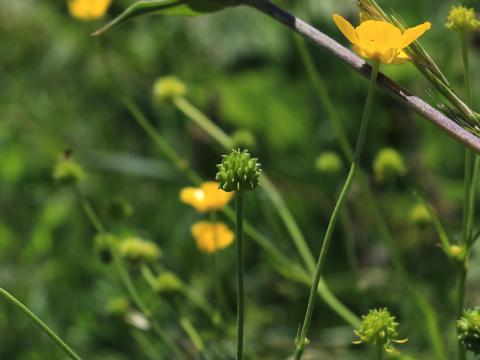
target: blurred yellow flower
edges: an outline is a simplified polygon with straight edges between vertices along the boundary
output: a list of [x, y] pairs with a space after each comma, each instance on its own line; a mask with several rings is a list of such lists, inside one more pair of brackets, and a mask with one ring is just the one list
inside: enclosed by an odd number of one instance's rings
[[198, 249], [207, 253], [212, 253], [228, 247], [234, 241], [234, 234], [227, 226], [227, 225], [221, 222], [212, 222], [200, 221], [192, 225], [191, 232], [196, 242]]
[[68, 0], [68, 7], [71, 15], [75, 18], [81, 20], [94, 20], [100, 18], [104, 16], [111, 3], [111, 0]]
[[421, 36], [426, 31], [431, 28], [431, 23], [427, 22], [412, 28], [407, 29], [403, 34], [401, 30], [388, 22], [376, 20], [369, 20], [363, 21], [356, 29], [345, 19], [341, 15], [334, 14], [333, 19], [335, 23], [344, 35], [353, 45], [354, 51], [360, 56], [365, 59], [375, 59], [385, 64], [401, 64], [409, 60], [409, 57], [403, 50]]
[[180, 199], [181, 201], [194, 207], [198, 212], [203, 213], [209, 211], [223, 209], [231, 199], [234, 194], [219, 189], [219, 183], [211, 181], [212, 182], [205, 182], [199, 187], [201, 188], [189, 187], [183, 188], [180, 193]]

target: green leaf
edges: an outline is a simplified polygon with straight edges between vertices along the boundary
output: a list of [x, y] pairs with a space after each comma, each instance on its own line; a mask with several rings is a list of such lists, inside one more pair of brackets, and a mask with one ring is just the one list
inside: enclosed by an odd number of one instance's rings
[[141, 0], [143, 1], [138, 1], [130, 6], [122, 13], [104, 26], [92, 34], [94, 37], [102, 34], [108, 30], [128, 20], [141, 15], [152, 14], [158, 14], [170, 16], [196, 16], [221, 10], [225, 8], [236, 4], [236, 0]]

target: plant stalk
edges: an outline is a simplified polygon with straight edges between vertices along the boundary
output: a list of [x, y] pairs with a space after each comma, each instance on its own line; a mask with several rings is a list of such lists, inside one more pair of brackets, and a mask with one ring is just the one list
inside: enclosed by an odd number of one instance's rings
[[379, 60], [373, 63], [367, 97], [364, 109], [359, 133], [353, 159], [350, 170], [342, 190], [336, 204], [326, 231], [317, 265], [316, 271], [312, 287], [310, 293], [305, 318], [301, 330], [300, 335], [296, 342], [296, 349], [294, 357], [295, 360], [300, 360], [302, 356], [306, 342], [307, 333], [309, 328], [316, 300], [317, 288], [325, 266], [326, 259], [336, 222], [351, 185], [353, 181], [364, 145], [370, 116], [374, 97], [377, 79], [380, 65]]
[[27, 307], [6, 290], [0, 287], [0, 296], [4, 297], [8, 301], [29, 317], [32, 320], [58, 345], [71, 359], [76, 360], [81, 360], [80, 356], [75, 353], [54, 331], [37, 316]]
[[236, 360], [243, 360], [243, 344], [244, 322], [244, 261], [243, 238], [243, 218], [244, 194], [241, 190], [236, 193], [236, 242], [237, 264], [237, 345]]

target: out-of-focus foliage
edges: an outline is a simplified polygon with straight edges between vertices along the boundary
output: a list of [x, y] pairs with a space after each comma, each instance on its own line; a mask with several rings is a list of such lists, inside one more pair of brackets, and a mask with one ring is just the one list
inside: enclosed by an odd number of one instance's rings
[[[242, 6], [199, 18], [143, 17], [119, 26], [98, 39], [89, 34], [125, 9], [132, 1], [114, 0], [105, 19], [93, 22], [79, 22], [69, 15], [66, 1], [0, 1], [0, 75], [0, 284], [20, 298], [86, 359], [118, 360], [147, 358], [145, 348], [164, 355], [168, 351], [152, 339], [128, 299], [113, 265], [104, 263], [95, 241], [95, 232], [82, 210], [76, 191], [59, 185], [51, 175], [60, 153], [68, 149], [89, 175], [79, 186], [96, 207], [109, 229], [122, 238], [137, 236], [151, 239], [163, 252], [157, 272], [173, 271], [180, 281], [206, 297], [212, 307], [226, 309], [227, 324], [234, 324], [234, 250], [232, 245], [217, 254], [217, 269], [221, 274], [224, 298], [219, 300], [212, 288], [211, 259], [197, 249], [189, 227], [204, 217], [179, 201], [179, 189], [192, 184], [168, 162], [132, 119], [120, 99], [123, 91], [133, 98], [170, 143], [206, 179], [213, 180], [219, 156], [225, 151], [170, 104], [155, 102], [152, 93], [156, 78], [173, 74], [188, 86], [188, 98], [229, 134], [247, 131], [255, 141], [254, 154], [285, 197], [314, 254], [318, 251], [339, 184], [343, 181], [344, 171], [328, 176], [315, 169], [317, 155], [328, 150], [341, 153], [331, 126], [304, 69], [292, 34], [271, 20]], [[424, 192], [457, 237], [460, 233], [464, 150], [462, 146], [379, 91], [362, 162], [413, 283], [435, 308], [446, 344], [453, 349], [453, 308], [454, 266], [438, 247], [438, 236], [419, 214], [410, 212], [417, 203], [412, 191]], [[353, 186], [343, 220], [336, 231], [326, 273], [334, 293], [357, 314], [365, 314], [370, 308], [387, 306], [398, 317], [400, 334], [410, 339], [401, 349], [416, 359], [432, 359], [425, 324], [411, 300], [402, 295], [395, 272], [357, 183]], [[293, 348], [293, 341], [306, 304], [307, 288], [279, 276], [256, 244], [246, 240], [247, 350], [263, 360], [285, 358]], [[410, 25], [429, 20], [434, 25], [422, 42], [457, 87], [462, 84], [460, 43], [442, 27], [453, 2], [397, 0], [380, 2], [399, 13]], [[159, 296], [140, 276], [140, 270], [133, 265], [132, 274], [148, 304], [153, 305], [165, 330], [182, 337], [178, 313], [192, 320], [208, 344], [211, 359], [227, 359], [233, 351], [234, 325], [224, 329], [225, 341], [208, 343], [215, 335], [209, 318], [190, 303], [175, 296]], [[357, 133], [367, 82], [317, 48], [308, 46], [352, 143]], [[31, 360], [56, 359], [65, 356], [23, 315], [0, 299], [0, 359]], [[313, 358], [358, 359], [368, 355], [364, 348], [352, 347], [353, 331], [323, 303], [315, 310], [308, 351]], [[256, 189], [247, 199], [245, 216], [291, 258], [298, 258], [283, 224], [262, 191]], [[339, 12], [355, 22], [358, 15], [352, 1], [285, 1], [281, 4], [346, 45], [331, 20], [332, 11]], [[403, 155], [409, 173], [392, 183], [374, 183], [372, 166], [376, 153], [388, 145]], [[437, 98], [412, 65], [383, 67], [385, 73], [434, 104]], [[468, 281], [468, 305], [480, 304], [478, 252], [475, 248]], [[480, 56], [480, 34], [472, 35], [472, 58]], [[348, 234], [354, 238], [356, 262], [348, 255]], [[128, 216], [118, 216], [118, 199], [128, 207]], [[472, 60], [472, 73], [478, 80], [480, 63]], [[478, 81], [472, 81], [475, 95], [479, 93]], [[226, 217], [218, 216], [230, 226], [234, 225]], [[466, 6], [477, 6], [475, 1], [465, 1]]]

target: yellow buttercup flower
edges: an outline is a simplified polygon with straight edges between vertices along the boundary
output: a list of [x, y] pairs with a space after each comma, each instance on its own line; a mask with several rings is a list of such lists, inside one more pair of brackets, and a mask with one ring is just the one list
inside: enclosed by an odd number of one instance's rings
[[198, 212], [202, 213], [214, 210], [219, 210], [226, 206], [234, 194], [219, 189], [219, 183], [211, 181], [212, 182], [204, 182], [199, 188], [191, 187], [187, 187], [181, 190], [180, 195], [180, 199], [181, 201], [194, 207]]
[[111, 0], [68, 0], [68, 7], [71, 15], [75, 18], [81, 20], [94, 20], [103, 17], [111, 4]]
[[409, 60], [409, 57], [403, 50], [421, 36], [426, 31], [431, 28], [431, 23], [427, 22], [412, 28], [410, 28], [403, 32], [398, 28], [388, 22], [376, 20], [367, 20], [362, 22], [359, 26], [355, 28], [345, 19], [342, 16], [335, 14], [333, 20], [344, 35], [353, 45], [354, 51], [360, 56], [365, 59], [374, 59], [386, 64], [401, 64]]
[[214, 222], [200, 221], [192, 225], [191, 232], [196, 242], [198, 249], [207, 253], [212, 253], [228, 247], [234, 241], [234, 234], [227, 226], [227, 225], [221, 222]]

